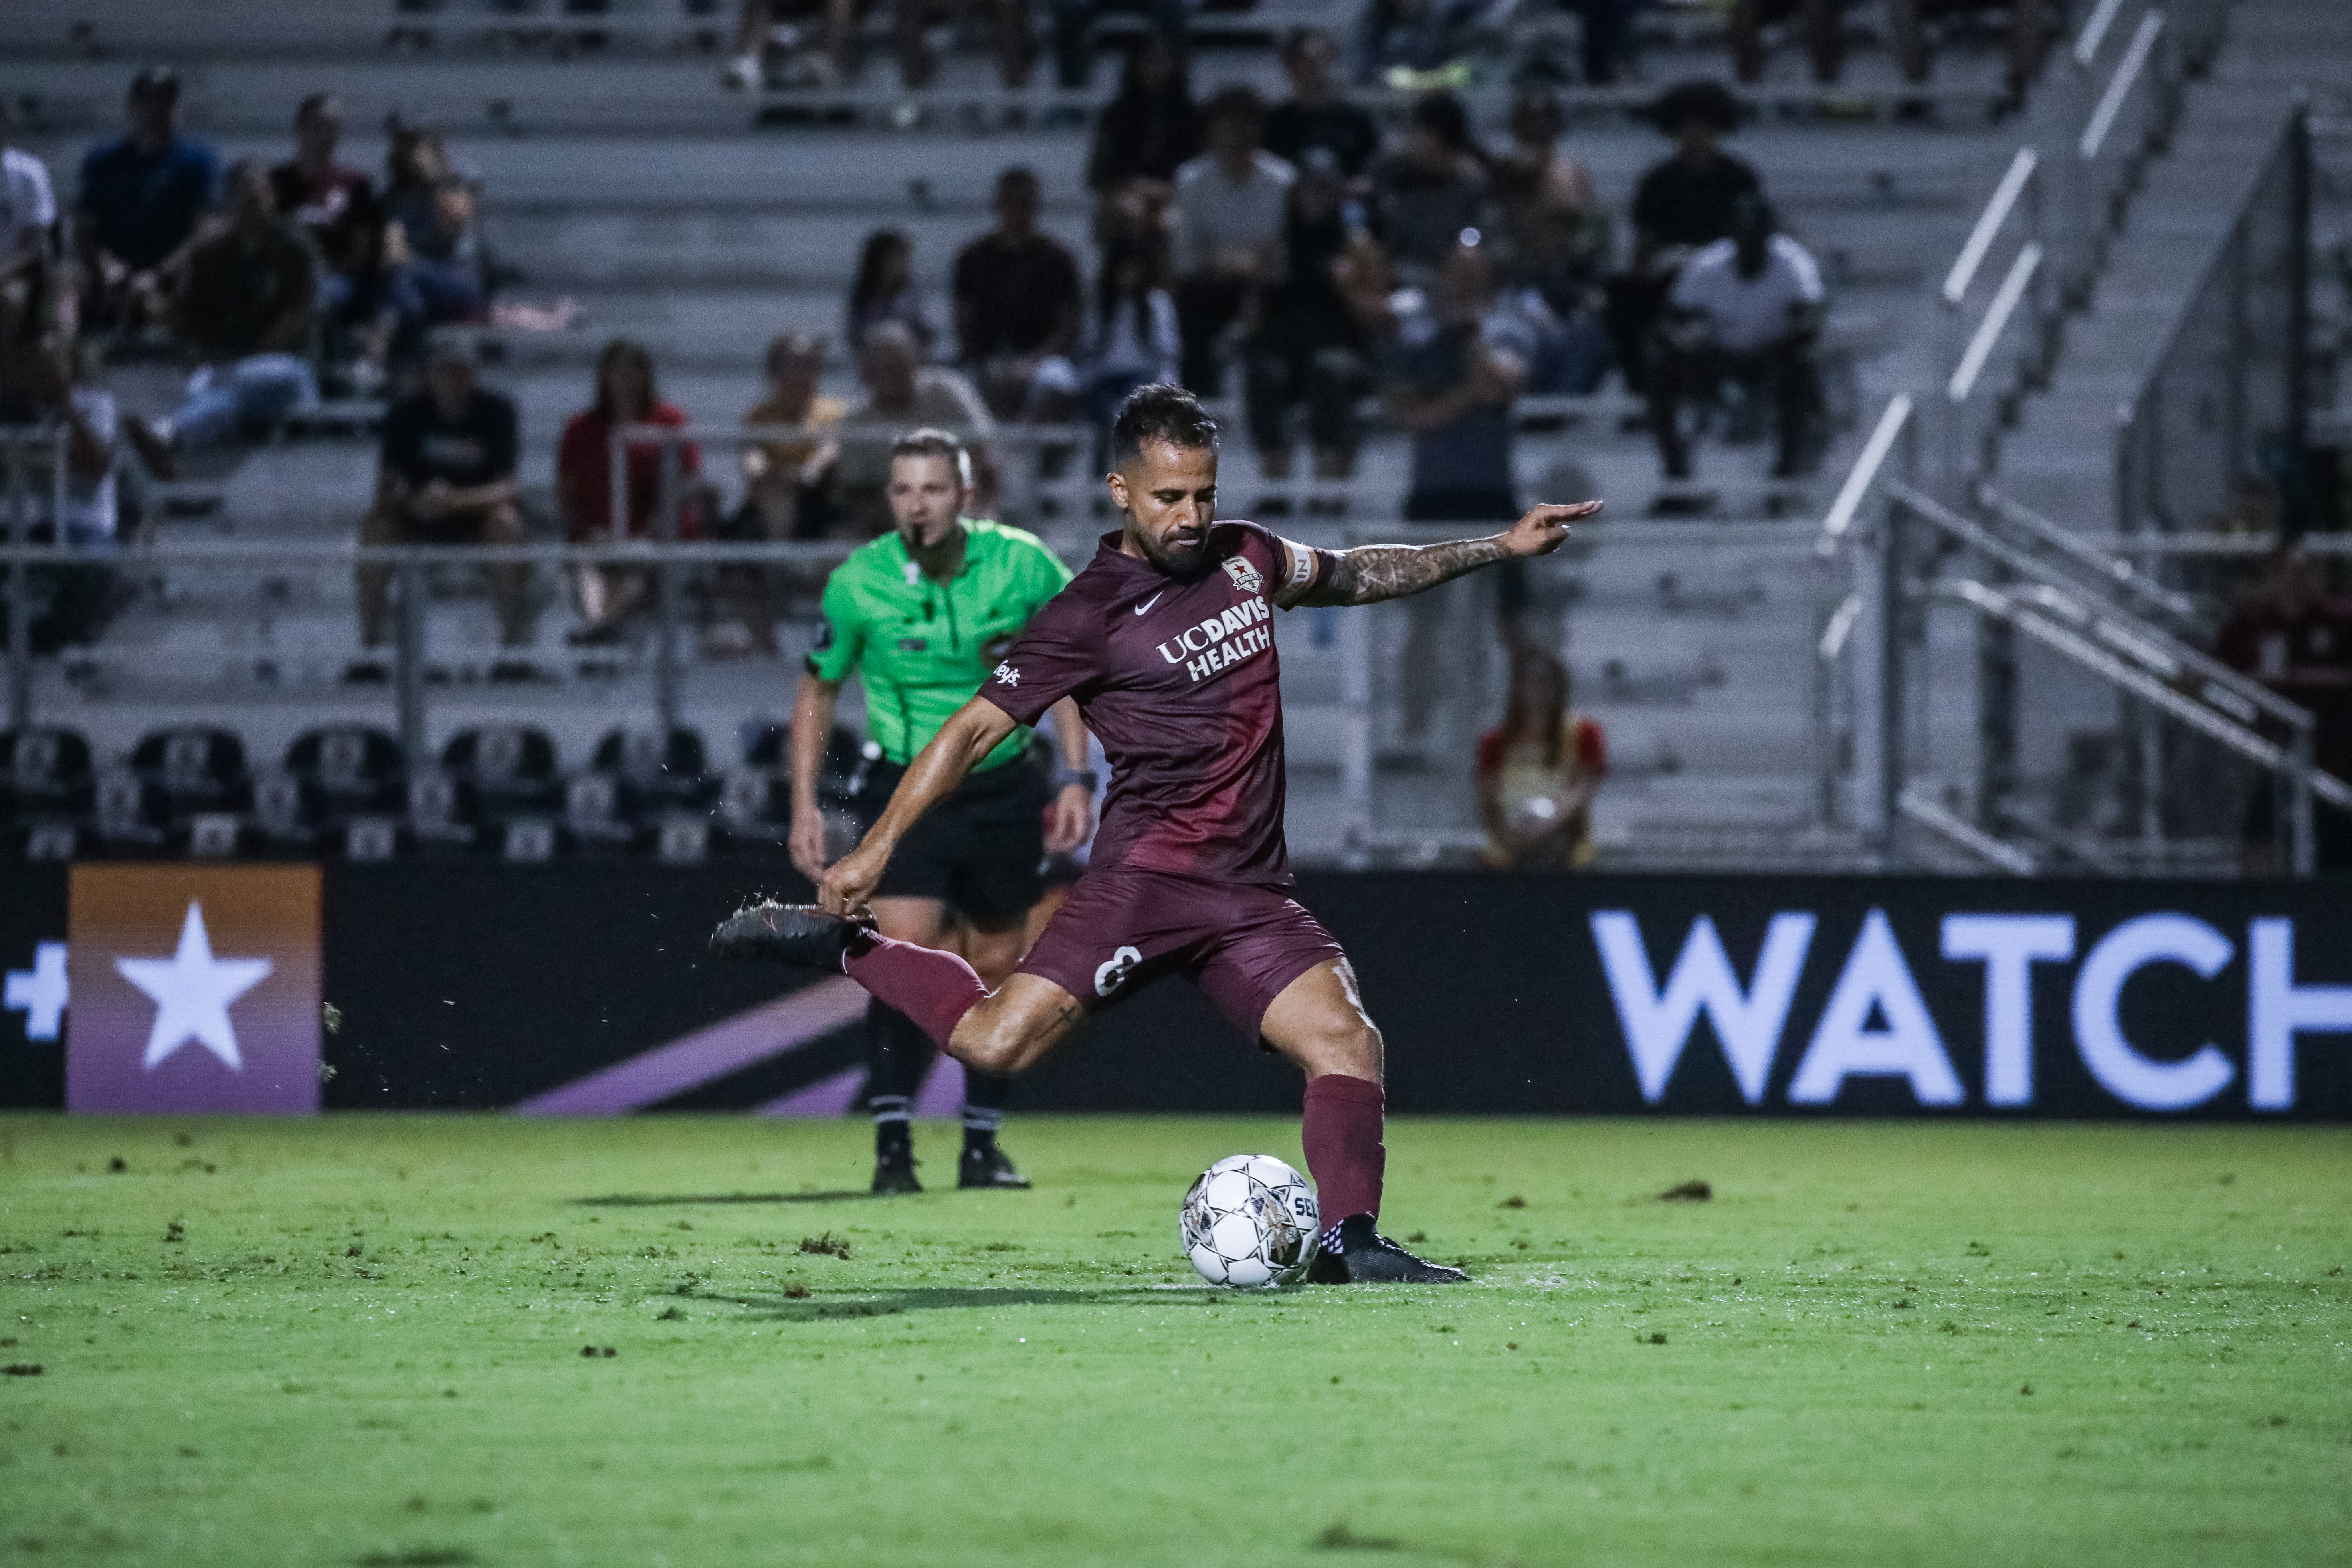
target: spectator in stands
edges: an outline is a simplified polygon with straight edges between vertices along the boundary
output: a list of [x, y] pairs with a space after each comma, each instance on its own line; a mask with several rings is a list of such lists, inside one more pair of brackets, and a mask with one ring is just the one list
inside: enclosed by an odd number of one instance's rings
[[1759, 195], [1745, 195], [1736, 202], [1732, 237], [1702, 248], [1685, 264], [1670, 289], [1666, 317], [1648, 390], [1650, 419], [1666, 479], [1676, 481], [1691, 478], [1691, 459], [1678, 413], [1685, 398], [1714, 396], [1727, 379], [1758, 390], [1769, 387], [1779, 431], [1775, 478], [1797, 477], [1810, 461], [1811, 426], [1820, 397], [1815, 357], [1823, 294], [1818, 266], [1801, 245], [1776, 230], [1769, 209]]
[[[2314, 714], [2313, 762], [2320, 770], [2341, 779], [2352, 779], [2352, 601], [2329, 593], [2317, 563], [2297, 543], [2284, 543], [2271, 552], [2258, 575], [2240, 591], [2215, 640], [2215, 657]], [[2277, 875], [2287, 868], [2281, 854], [2277, 790], [2271, 774], [2258, 774], [2248, 803], [2242, 835], [2242, 863], [2249, 875]], [[2327, 869], [2352, 868], [2352, 816], [2322, 805], [2314, 808], [2319, 865]]]
[[1181, 47], [1155, 32], [1138, 38], [1128, 49], [1118, 92], [1097, 117], [1087, 163], [1087, 183], [1096, 198], [1095, 237], [1102, 245], [1124, 236], [1156, 241], [1162, 237], [1177, 170], [1199, 153], [1202, 132], [1189, 84], [1187, 58]]
[[369, 367], [371, 381], [385, 367], [392, 321], [383, 296], [385, 215], [372, 181], [362, 173], [337, 161], [343, 120], [339, 101], [323, 91], [304, 98], [294, 116], [296, 155], [269, 173], [278, 212], [298, 223], [309, 237], [323, 269], [320, 292], [324, 356], [331, 364], [357, 360]]
[[1151, 36], [1180, 54], [1189, 43], [1189, 16], [1198, 0], [1141, 0], [1141, 4], [1125, 4], [1111, 0], [1049, 0], [1058, 87], [1074, 91], [1090, 87], [1095, 52], [1094, 26], [1099, 13], [1114, 8], [1132, 14], [1140, 10], [1147, 17]]
[[1580, 66], [1584, 85], [1603, 86], [1614, 84], [1628, 63], [1631, 22], [1644, 0], [1562, 0], [1562, 9], [1575, 12], [1580, 22]]
[[1118, 404], [1139, 385], [1176, 382], [1182, 350], [1175, 306], [1160, 275], [1157, 249], [1134, 237], [1121, 237], [1106, 247], [1096, 289], [1097, 305], [1088, 336], [1083, 405], [1087, 421], [1105, 430]]
[[924, 359], [930, 357], [937, 333], [913, 284], [911, 242], [902, 231], [884, 228], [869, 235], [862, 250], [857, 271], [845, 310], [844, 340], [853, 354], [862, 353], [868, 330], [883, 321], [898, 321], [908, 331]]
[[1426, 284], [1436, 268], [1455, 249], [1464, 233], [1487, 227], [1488, 175], [1483, 159], [1470, 136], [1467, 114], [1460, 100], [1448, 91], [1426, 93], [1414, 101], [1402, 143], [1375, 163], [1372, 175], [1375, 223], [1392, 268], [1406, 283]]
[[1583, 868], [1594, 858], [1589, 817], [1592, 801], [1608, 770], [1606, 742], [1601, 724], [1570, 708], [1570, 675], [1561, 660], [1539, 648], [1523, 645], [1511, 650], [1509, 689], [1502, 723], [1480, 738], [1474, 769], [1480, 813], [1489, 841], [1480, 858], [1496, 870], [1562, 871]]
[[884, 322], [871, 330], [859, 365], [866, 398], [849, 417], [835, 466], [835, 492], [842, 520], [841, 528], [850, 538], [871, 539], [893, 526], [887, 496], [892, 441], [906, 429], [929, 426], [947, 429], [965, 441], [974, 461], [974, 505], [982, 514], [992, 510], [1002, 467], [993, 446], [996, 425], [972, 383], [954, 370], [922, 364], [910, 333], [898, 322]]
[[[1460, 242], [1448, 254], [1429, 288], [1400, 290], [1392, 304], [1397, 327], [1381, 365], [1384, 405], [1390, 423], [1412, 436], [1412, 449], [1404, 517], [1408, 521], [1499, 524], [1517, 516], [1512, 404], [1525, 380], [1525, 366], [1517, 354], [1489, 341], [1486, 328], [1494, 284], [1482, 246]], [[1401, 662], [1403, 731], [1412, 738], [1424, 734], [1436, 694], [1434, 636], [1442, 607], [1434, 596], [1424, 595], [1412, 618]], [[1497, 573], [1500, 609], [1507, 632], [1515, 629], [1526, 600], [1524, 570]]]
[[1528, 366], [1531, 391], [1586, 395], [1595, 388], [1611, 363], [1601, 272], [1609, 254], [1611, 226], [1589, 173], [1558, 146], [1565, 121], [1557, 93], [1547, 87], [1522, 92], [1512, 110], [1510, 125], [1514, 146], [1493, 163], [1494, 221], [1499, 282], [1520, 298], [1519, 311], [1531, 321], [1537, 341]]
[[[1733, 0], [1730, 10], [1731, 46], [1736, 76], [1743, 84], [1761, 81], [1765, 68], [1764, 26], [1797, 18], [1817, 85], [1836, 84], [1843, 70], [1844, 0]], [[1894, 11], [1916, 0], [1889, 0], [1890, 21]]]
[[[2063, 7], [2048, 0], [2009, 0], [2006, 83], [2011, 107], [2022, 104], [2027, 89], [2039, 75], [2049, 43], [2063, 23]], [[1923, 85], [1931, 79], [1933, 68], [1925, 24], [1927, 19], [1982, 8], [1968, 0], [1885, 0], [1885, 16], [1889, 45], [1906, 84]], [[1926, 105], [1916, 100], [1905, 106], [1908, 118], [1926, 112]]]
[[[430, 344], [424, 389], [394, 402], [386, 413], [373, 506], [361, 528], [362, 544], [523, 543], [526, 537], [518, 501], [519, 420], [511, 400], [478, 385], [469, 347], [463, 341], [438, 334]], [[505, 646], [520, 647], [530, 641], [529, 567], [509, 563], [488, 568]], [[362, 650], [381, 648], [386, 629], [391, 567], [364, 563], [355, 571]], [[346, 672], [346, 681], [382, 680], [386, 673], [380, 663], [364, 658]]]
[[[746, 426], [798, 426], [803, 434], [754, 440], [743, 449], [744, 503], [719, 529], [726, 540], [760, 542], [817, 540], [832, 536], [841, 515], [833, 499], [834, 467], [840, 449], [838, 439], [826, 432], [847, 416], [847, 404], [817, 391], [826, 353], [823, 341], [804, 333], [774, 338], [765, 354], [768, 394], [743, 416]], [[705, 653], [715, 657], [777, 653], [774, 622], [793, 593], [820, 591], [824, 575], [757, 564], [721, 565], [715, 576], [720, 622], [705, 639]]]
[[[14, 335], [0, 342], [0, 425], [58, 421], [67, 432], [64, 542], [77, 545], [113, 542], [118, 529], [114, 457], [124, 425], [112, 395], [89, 377], [84, 346], [58, 331], [40, 339]], [[34, 510], [23, 520], [46, 538], [58, 537], [48, 504], [54, 484], [46, 447], [29, 447], [25, 500]], [[0, 529], [7, 524], [7, 500], [0, 496]]]
[[1407, 91], [1438, 84], [1430, 78], [1451, 78], [1444, 85], [1466, 85], [1471, 56], [1488, 0], [1367, 0], [1359, 17], [1353, 52], [1354, 78], [1360, 86], [1386, 86]]
[[1638, 185], [1633, 208], [1633, 248], [1630, 271], [1609, 283], [1609, 326], [1614, 350], [1630, 391], [1644, 390], [1650, 342], [1675, 273], [1690, 253], [1730, 235], [1735, 204], [1741, 195], [1762, 195], [1762, 184], [1752, 167], [1721, 150], [1720, 141], [1738, 126], [1738, 107], [1727, 89], [1712, 81], [1683, 83], [1662, 95], [1653, 115], [1659, 129], [1676, 142], [1676, 153], [1648, 169]]
[[1263, 142], [1265, 150], [1297, 167], [1302, 164], [1309, 148], [1326, 148], [1340, 177], [1350, 183], [1361, 176], [1381, 147], [1380, 131], [1368, 111], [1339, 95], [1336, 76], [1338, 47], [1328, 32], [1313, 26], [1292, 30], [1281, 47], [1281, 61], [1293, 93], [1266, 114]]
[[1317, 479], [1343, 479], [1352, 476], [1357, 446], [1356, 404], [1370, 388], [1366, 334], [1343, 292], [1337, 273], [1357, 227], [1350, 220], [1347, 177], [1328, 145], [1312, 143], [1307, 148], [1286, 205], [1281, 276], [1268, 289], [1257, 326], [1249, 342], [1245, 390], [1248, 421], [1261, 471], [1268, 479], [1286, 480], [1291, 474], [1292, 442], [1287, 423], [1293, 410], [1303, 406]]
[[829, 87], [852, 73], [860, 6], [856, 0], [740, 0], [734, 56], [720, 76], [721, 84], [731, 90], [750, 90], [764, 86], [766, 57], [772, 45], [783, 44], [788, 50], [801, 42], [803, 35], [797, 18], [822, 16], [822, 54], [800, 53], [791, 85]]
[[177, 340], [197, 364], [181, 405], [168, 421], [168, 438], [185, 447], [226, 442], [243, 429], [266, 430], [297, 409], [315, 405], [319, 394], [310, 360], [320, 291], [316, 256], [298, 224], [278, 214], [268, 171], [257, 160], [241, 160], [228, 171], [228, 226], [190, 250], [175, 292], [173, 316]]
[[[688, 422], [683, 411], [659, 398], [652, 355], [631, 339], [614, 339], [598, 356], [593, 404], [569, 419], [561, 437], [556, 465], [558, 500], [569, 539], [575, 543], [605, 543], [620, 538], [691, 539], [702, 533], [698, 492], [699, 454], [696, 444], [630, 438], [625, 442], [625, 495], [613, 495], [613, 441], [625, 426], [644, 425], [682, 430]], [[652, 600], [654, 575], [642, 568], [591, 564], [577, 567], [575, 583], [585, 622], [570, 639], [583, 646], [611, 643], [625, 636], [627, 621]]]
[[1185, 163], [1177, 173], [1171, 239], [1171, 268], [1183, 348], [1182, 384], [1200, 395], [1215, 396], [1222, 390], [1224, 353], [1254, 322], [1261, 291], [1282, 276], [1285, 216], [1296, 172], [1291, 165], [1259, 147], [1264, 106], [1253, 89], [1237, 86], [1220, 90], [1204, 112], [1208, 151]]
[[894, 0], [894, 34], [902, 82], [912, 92], [929, 86], [937, 70], [938, 58], [926, 36], [938, 12], [944, 10], [958, 16], [971, 10], [984, 11], [992, 21], [1002, 84], [1010, 90], [1025, 85], [1034, 64], [1034, 42], [1030, 0]]
[[952, 279], [955, 328], [961, 363], [979, 385], [990, 409], [1002, 418], [1046, 422], [1068, 417], [1079, 389], [1070, 356], [1077, 347], [1082, 320], [1082, 286], [1076, 262], [1066, 246], [1036, 227], [1043, 199], [1034, 172], [1016, 165], [1000, 175], [993, 199], [998, 226], [966, 246], [957, 256]]
[[0, 100], [0, 335], [37, 339], [62, 324], [70, 331], [70, 289], [62, 287], [57, 265], [58, 247], [58, 211], [47, 168], [36, 155], [14, 144], [14, 118], [5, 100]]
[[385, 262], [390, 270], [387, 297], [397, 322], [394, 358], [412, 358], [434, 326], [484, 321], [489, 305], [487, 258], [477, 229], [475, 184], [455, 169], [438, 132], [403, 127], [393, 133], [386, 195]]
[[79, 298], [89, 324], [131, 328], [162, 322], [171, 285], [217, 194], [220, 164], [209, 146], [179, 135], [175, 120], [181, 84], [175, 71], [156, 66], [139, 72], [128, 94], [129, 133], [93, 149], [83, 162], [74, 228], [83, 280]]

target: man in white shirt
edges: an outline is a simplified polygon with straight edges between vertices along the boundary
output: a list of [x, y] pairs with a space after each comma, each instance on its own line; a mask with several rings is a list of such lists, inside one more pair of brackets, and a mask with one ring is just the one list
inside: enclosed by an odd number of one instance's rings
[[877, 536], [892, 525], [887, 498], [893, 443], [906, 430], [920, 427], [945, 428], [965, 441], [974, 466], [974, 507], [982, 513], [992, 506], [1003, 467], [995, 447], [996, 424], [971, 380], [953, 369], [923, 364], [913, 335], [901, 322], [881, 322], [869, 331], [860, 360], [860, 377], [866, 395], [848, 416], [832, 469], [835, 503], [851, 534], [861, 539]]
[[1812, 257], [1792, 238], [1775, 232], [1770, 210], [1759, 196], [1742, 195], [1735, 204], [1733, 235], [1700, 249], [1685, 263], [1670, 289], [1657, 374], [1649, 378], [1650, 417], [1667, 479], [1687, 479], [1693, 468], [1678, 411], [1684, 398], [1714, 396], [1727, 377], [1758, 391], [1769, 385], [1776, 411], [1779, 447], [1774, 478], [1797, 478], [1807, 459], [1811, 423], [1819, 400], [1814, 351], [1824, 295], [1819, 269]]
[[1208, 153], [1180, 166], [1175, 176], [1171, 256], [1181, 340], [1183, 384], [1200, 395], [1217, 395], [1222, 385], [1222, 343], [1227, 330], [1251, 314], [1258, 289], [1283, 276], [1286, 205], [1297, 174], [1292, 165], [1258, 147], [1265, 110], [1255, 90], [1236, 85], [1218, 91], [1202, 112]]
[[38, 158], [14, 144], [14, 120], [4, 100], [0, 101], [0, 313], [32, 335], [37, 335], [51, 323], [40, 319], [62, 303], [52, 297], [50, 283], [56, 273], [58, 211], [48, 171]]

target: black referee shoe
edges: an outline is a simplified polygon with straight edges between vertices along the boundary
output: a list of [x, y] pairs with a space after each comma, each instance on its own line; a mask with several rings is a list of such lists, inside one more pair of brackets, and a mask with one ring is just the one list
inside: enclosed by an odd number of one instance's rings
[[718, 925], [709, 941], [710, 952], [719, 957], [757, 959], [840, 973], [846, 944], [861, 931], [871, 929], [870, 922], [834, 915], [814, 905], [788, 905], [769, 899], [740, 909]]
[[871, 1186], [872, 1193], [877, 1195], [895, 1195], [919, 1194], [923, 1190], [914, 1170], [916, 1162], [908, 1150], [877, 1153]]
[[1024, 1190], [1032, 1187], [1029, 1180], [1019, 1173], [1010, 1160], [998, 1146], [992, 1142], [985, 1145], [972, 1145], [963, 1148], [959, 1165], [959, 1187], [964, 1189], [984, 1188]]
[[1310, 1284], [1390, 1283], [1440, 1284], [1465, 1282], [1468, 1277], [1461, 1269], [1426, 1263], [1376, 1231], [1371, 1216], [1359, 1215], [1341, 1221], [1339, 1249], [1320, 1249], [1309, 1266], [1307, 1279]]

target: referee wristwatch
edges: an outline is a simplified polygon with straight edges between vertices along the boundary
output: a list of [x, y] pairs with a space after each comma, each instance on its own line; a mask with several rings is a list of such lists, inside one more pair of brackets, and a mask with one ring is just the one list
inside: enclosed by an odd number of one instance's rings
[[1061, 765], [1053, 772], [1050, 782], [1052, 789], [1056, 793], [1072, 786], [1079, 787], [1091, 795], [1097, 787], [1098, 781], [1097, 772], [1091, 768], [1075, 768]]

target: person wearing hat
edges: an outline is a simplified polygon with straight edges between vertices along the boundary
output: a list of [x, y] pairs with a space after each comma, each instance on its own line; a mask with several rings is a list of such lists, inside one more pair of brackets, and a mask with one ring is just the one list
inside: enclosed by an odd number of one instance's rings
[[219, 192], [220, 161], [210, 147], [179, 134], [175, 121], [181, 85], [175, 72], [157, 66], [140, 71], [128, 91], [128, 132], [92, 149], [82, 163], [75, 226], [86, 315], [96, 324], [137, 327], [163, 319], [169, 279], [184, 261]]
[[[478, 384], [469, 344], [453, 333], [430, 340], [425, 388], [393, 404], [385, 416], [374, 505], [362, 525], [362, 544], [524, 543], [525, 534], [518, 502], [519, 419], [513, 401]], [[488, 568], [504, 646], [515, 647], [530, 640], [527, 565], [503, 564]], [[391, 568], [368, 563], [356, 568], [361, 641], [366, 652], [383, 647], [387, 627]], [[346, 674], [346, 679], [382, 679], [383, 667], [364, 658]]]
[[1633, 251], [1630, 273], [1611, 281], [1609, 311], [1611, 335], [1630, 391], [1642, 394], [1656, 326], [1676, 272], [1691, 253], [1731, 236], [1735, 205], [1742, 195], [1762, 196], [1762, 183], [1752, 166], [1722, 150], [1720, 142], [1738, 127], [1739, 105], [1727, 88], [1709, 79], [1682, 83], [1662, 94], [1652, 114], [1657, 128], [1677, 143], [1675, 153], [1649, 168], [1638, 184], [1633, 209]]

